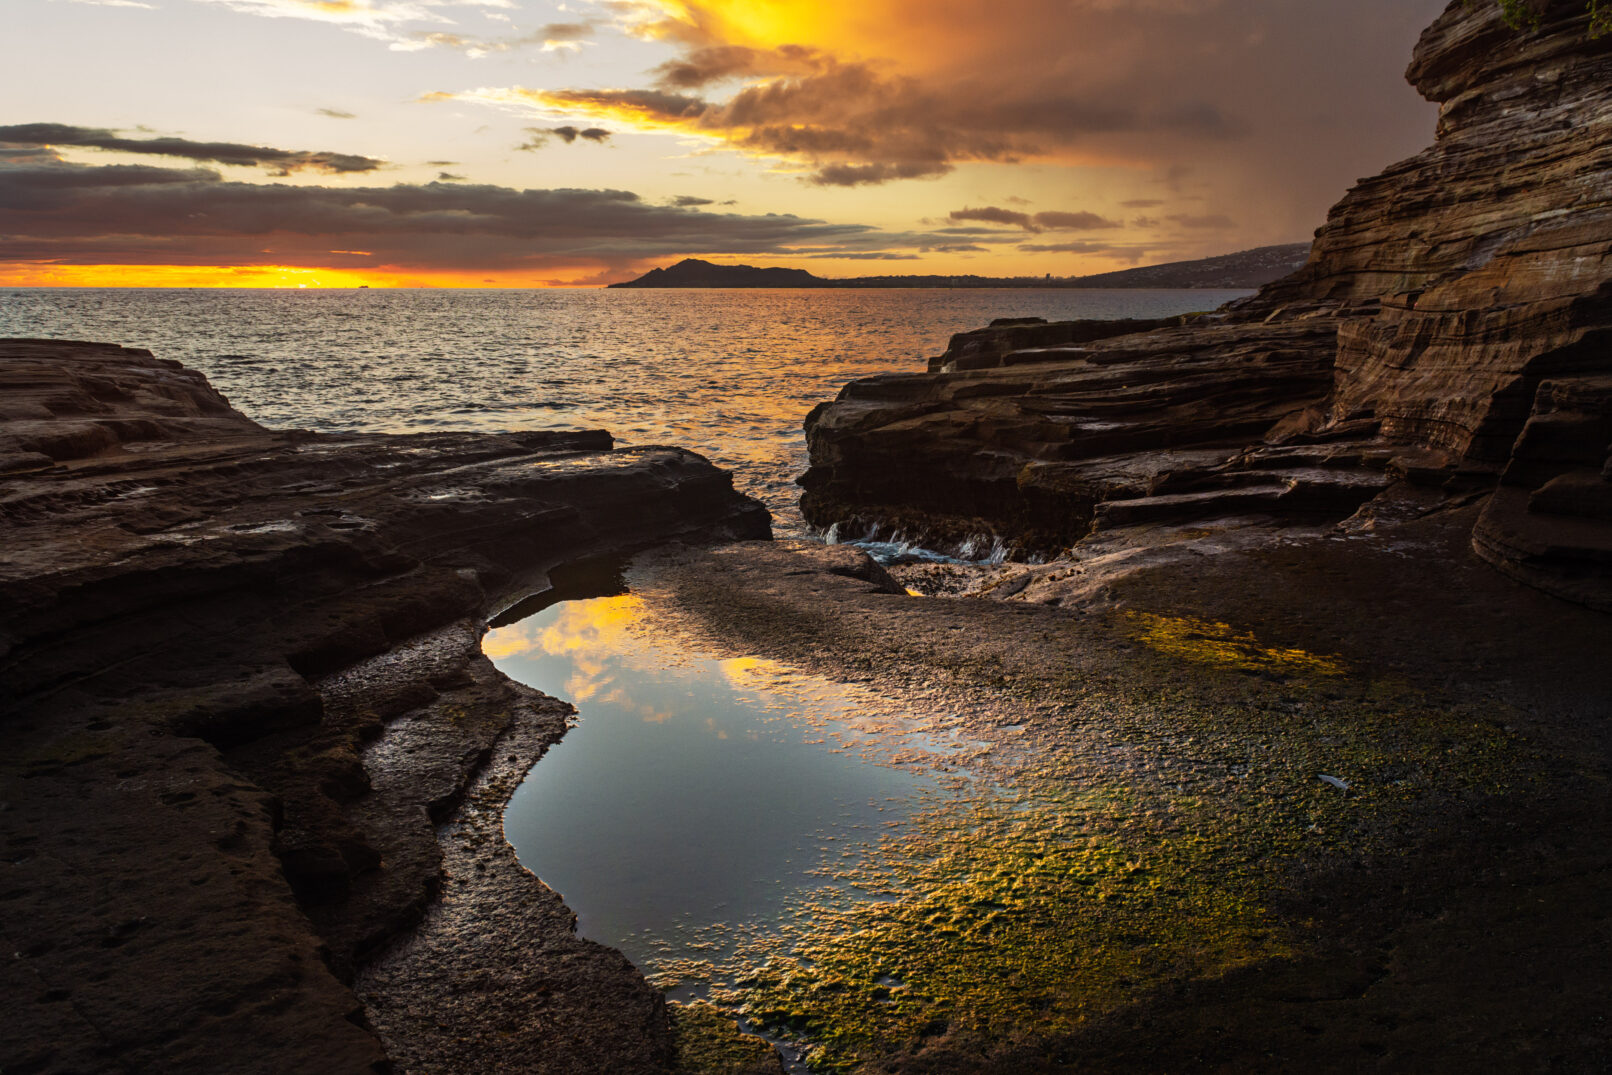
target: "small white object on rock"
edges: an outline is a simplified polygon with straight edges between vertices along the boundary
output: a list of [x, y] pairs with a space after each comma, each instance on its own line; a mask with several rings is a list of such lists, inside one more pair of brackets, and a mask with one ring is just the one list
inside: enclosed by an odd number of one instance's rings
[[1324, 774], [1318, 774], [1319, 779], [1337, 788], [1342, 791], [1347, 792], [1350, 788], [1350, 784], [1341, 778]]

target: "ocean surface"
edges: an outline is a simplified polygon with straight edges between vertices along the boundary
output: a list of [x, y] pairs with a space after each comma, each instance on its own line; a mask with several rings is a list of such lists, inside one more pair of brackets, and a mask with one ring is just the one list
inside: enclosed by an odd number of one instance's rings
[[1199, 290], [388, 290], [0, 289], [0, 336], [78, 339], [143, 347], [202, 371], [239, 409], [266, 426], [338, 431], [609, 429], [621, 445], [671, 444], [693, 449], [734, 472], [738, 487], [768, 504], [779, 536], [802, 536], [794, 480], [807, 466], [801, 420], [816, 403], [834, 397], [844, 382], [876, 373], [924, 370], [927, 357], [943, 351], [952, 333], [978, 328], [999, 317], [1090, 318], [1156, 317], [1215, 307], [1248, 292]]

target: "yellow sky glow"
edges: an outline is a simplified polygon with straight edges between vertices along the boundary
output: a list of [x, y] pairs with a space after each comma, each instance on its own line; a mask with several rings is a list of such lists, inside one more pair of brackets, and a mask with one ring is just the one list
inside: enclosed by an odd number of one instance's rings
[[583, 267], [555, 272], [505, 271], [476, 272], [359, 271], [312, 266], [255, 265], [241, 266], [130, 265], [59, 265], [24, 263], [0, 263], [0, 283], [14, 287], [161, 287], [294, 289], [299, 288], [406, 288], [417, 287], [478, 288], [598, 287], [597, 281], [570, 283], [572, 278], [590, 275], [597, 270]]
[[[0, 168], [10, 200], [0, 208], [0, 284], [16, 286], [269, 287], [592, 287], [686, 258], [806, 268], [825, 278], [894, 273], [1066, 277], [1306, 239], [1350, 181], [1424, 145], [1433, 115], [1400, 80], [1405, 54], [1444, 0], [1361, 0], [1343, 10], [1272, 0], [547, 0], [212, 0], [74, 12], [55, 0], [14, 0], [6, 11], [22, 39], [73, 45], [22, 51], [0, 76]], [[152, 58], [153, 77], [109, 89], [97, 79], [132, 53]], [[262, 80], [263, 58], [299, 78]]]

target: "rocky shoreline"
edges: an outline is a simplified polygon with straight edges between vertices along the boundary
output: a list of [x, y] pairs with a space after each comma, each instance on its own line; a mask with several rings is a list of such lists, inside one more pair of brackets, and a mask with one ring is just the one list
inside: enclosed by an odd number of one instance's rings
[[[495, 754], [522, 768], [564, 730], [563, 707], [510, 684], [479, 653], [485, 619], [576, 560], [668, 540], [767, 535], [767, 513], [701, 457], [673, 448], [612, 449], [608, 434], [349, 436], [265, 431], [232, 409], [199, 375], [136, 350], [56, 341], [0, 342], [3, 425], [0, 679], [7, 747], [0, 824], [6, 848], [6, 995], [15, 998], [0, 1054], [6, 1070], [377, 1071], [392, 1061], [351, 986], [358, 967], [438, 904], [445, 855], [437, 836]], [[527, 972], [552, 969], [558, 1003], [598, 1022], [573, 1040], [574, 1070], [662, 1068], [673, 1047], [662, 1001], [616, 953], [576, 940], [554, 896], [522, 870], [497, 898], [527, 908], [544, 941]]]
[[[1586, 36], [1582, 5], [1550, 4], [1541, 28], [1519, 36], [1488, 6], [1453, 3], [1421, 40], [1410, 77], [1443, 108], [1436, 145], [1357, 187], [1332, 214], [1303, 270], [1222, 312], [1169, 324], [1005, 324], [961, 337], [927, 371], [861, 380], [809, 417], [805, 512], [815, 522], [956, 541], [995, 533], [1025, 555], [1005, 565], [879, 567], [854, 551], [749, 540], [768, 536], [767, 513], [701, 457], [673, 448], [616, 449], [605, 432], [383, 436], [269, 432], [235, 411], [197, 374], [138, 350], [68, 341], [0, 340], [0, 824], [6, 1020], [0, 1066], [8, 1071], [777, 1072], [708, 1013], [674, 1013], [621, 954], [575, 937], [571, 912], [513, 858], [500, 826], [507, 794], [566, 726], [570, 707], [509, 682], [479, 651], [487, 620], [523, 597], [560, 590], [582, 562], [653, 547], [633, 579], [668, 630], [710, 650], [769, 657], [874, 688], [994, 743], [1020, 743], [1063, 827], [1014, 858], [982, 839], [965, 886], [946, 879], [757, 989], [752, 1017], [818, 1036], [841, 1066], [909, 1072], [1599, 1070], [1607, 1063], [1612, 719], [1612, 237], [1612, 42]], [[935, 983], [899, 998], [856, 942], [871, 935], [914, 943], [905, 981]], [[727, 1041], [692, 1049], [693, 1026]]]
[[1361, 526], [1414, 500], [1420, 510], [1492, 490], [1471, 534], [1477, 554], [1514, 578], [1573, 601], [1612, 611], [1612, 150], [1612, 44], [1590, 35], [1583, 4], [1546, 4], [1540, 28], [1523, 34], [1506, 25], [1497, 5], [1453, 3], [1422, 36], [1406, 77], [1442, 109], [1434, 145], [1357, 186], [1333, 209], [1303, 268], [1250, 297], [1181, 324], [1009, 323], [957, 336], [926, 373], [895, 374], [856, 381], [806, 419], [811, 458], [801, 507], [814, 525], [951, 543], [995, 533], [1026, 557], [1084, 560], [1221, 536], [1356, 518]]
[[[1076, 810], [1064, 839], [1079, 881], [1071, 886], [998, 848], [1057, 849], [1056, 826], [971, 838], [970, 866], [940, 880], [961, 893], [949, 903], [920, 864], [910, 898], [874, 906], [859, 932], [823, 939], [812, 961], [764, 975], [750, 1014], [808, 1028], [846, 1069], [913, 1072], [1366, 1071], [1597, 1071], [1612, 1053], [1607, 1023], [1612, 820], [1603, 788], [1612, 771], [1612, 672], [1600, 657], [1612, 643], [1612, 619], [1520, 586], [1483, 564], [1468, 547], [1478, 507], [1472, 504], [1357, 535], [1322, 526], [1290, 532], [1290, 540], [1153, 563], [1110, 580], [1105, 601], [1059, 606], [981, 585], [998, 568], [894, 568], [898, 582], [935, 589], [935, 570], [968, 574], [975, 597], [919, 598], [794, 542], [754, 543], [648, 554], [629, 578], [661, 628], [702, 654], [761, 656], [870, 690], [1004, 757], [1015, 780], [1030, 772], [1044, 799]], [[900, 974], [919, 995], [894, 1014], [857, 942], [870, 930], [911, 951]], [[957, 934], [933, 956], [935, 917]]]

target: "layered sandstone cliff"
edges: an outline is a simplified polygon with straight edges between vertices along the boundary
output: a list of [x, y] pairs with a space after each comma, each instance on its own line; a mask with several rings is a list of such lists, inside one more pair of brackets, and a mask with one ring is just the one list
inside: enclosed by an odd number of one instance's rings
[[1582, 3], [1554, 2], [1537, 31], [1512, 30], [1494, 5], [1454, 2], [1421, 37], [1407, 77], [1442, 109], [1435, 144], [1358, 185], [1334, 208], [1300, 271], [1215, 314], [1182, 326], [1005, 325], [958, 337], [927, 373], [856, 381], [806, 421], [812, 455], [802, 505], [811, 522], [899, 530], [941, 540], [990, 529], [1030, 552], [1049, 554], [1122, 525], [1219, 521], [1342, 521], [1380, 496], [1403, 499], [1406, 483], [1451, 496], [1495, 488], [1473, 536], [1477, 552], [1504, 571], [1563, 596], [1612, 609], [1612, 409], [1612, 38], [1591, 38]]

